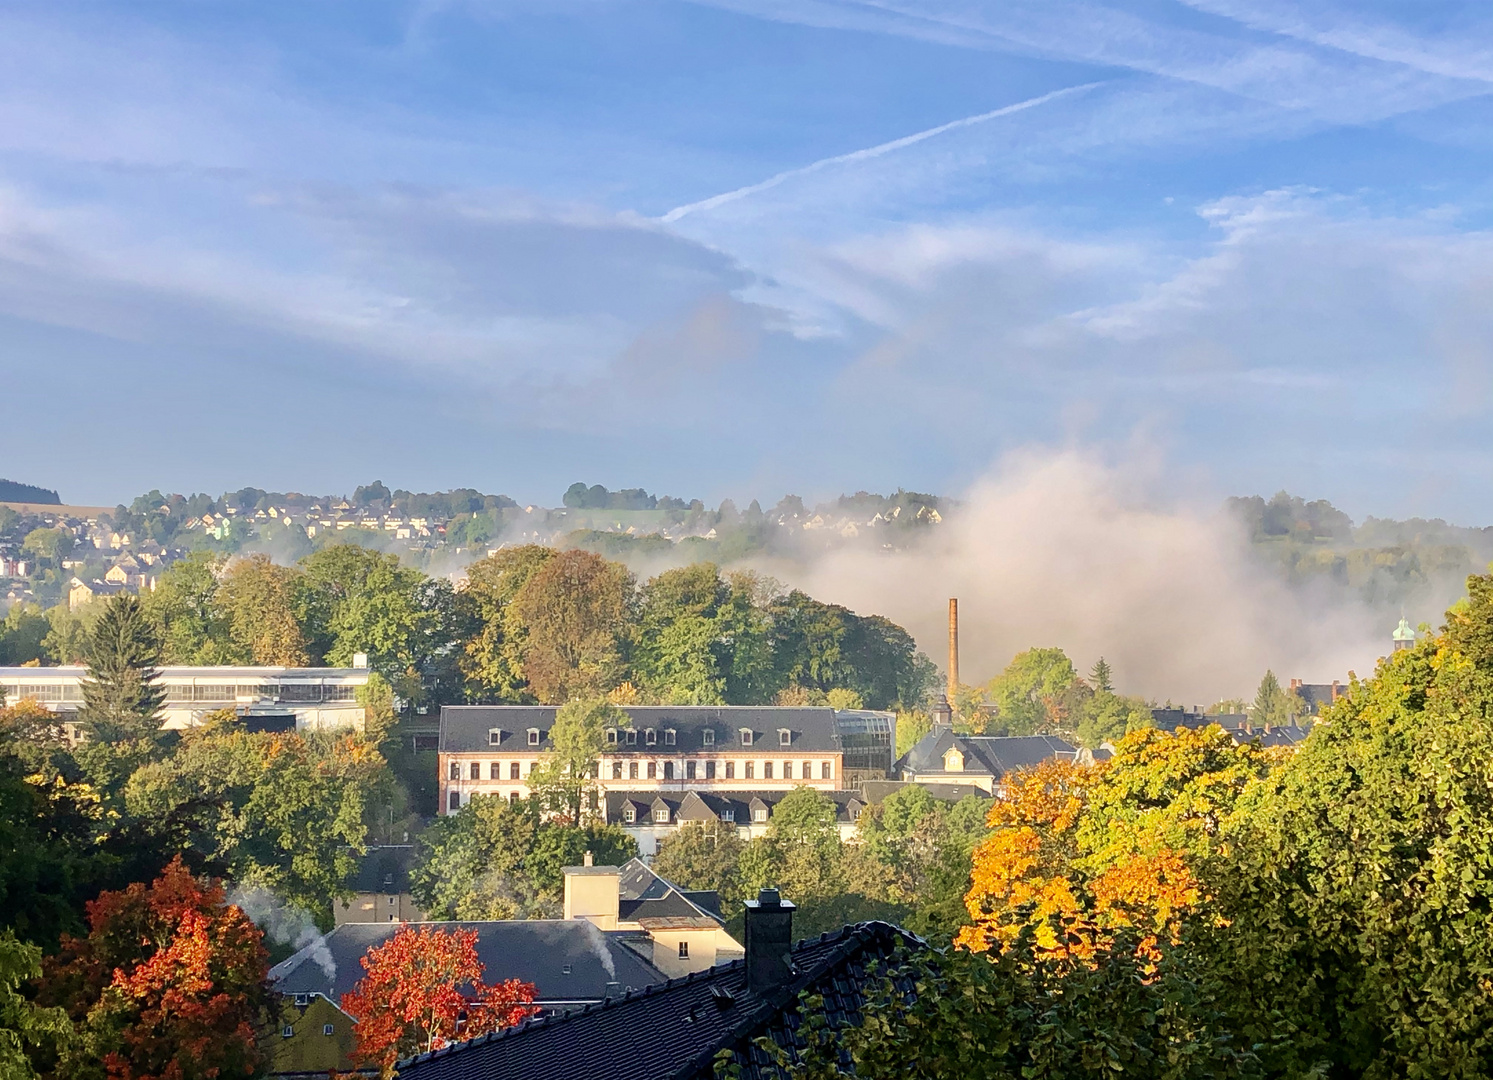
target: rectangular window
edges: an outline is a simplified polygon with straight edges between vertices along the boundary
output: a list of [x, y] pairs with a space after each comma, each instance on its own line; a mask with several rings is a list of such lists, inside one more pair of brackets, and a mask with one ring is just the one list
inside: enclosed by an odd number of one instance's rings
[[448, 810], [455, 811], [460, 809], [460, 793], [455, 790], [451, 790], [448, 795]]
[[649, 727], [645, 732], [645, 744], [649, 746], [654, 746], [657, 742], [657, 734], [656, 729]]
[[663, 764], [663, 778], [666, 780], [674, 780], [674, 773], [675, 763], [671, 761], [665, 761]]
[[518, 791], [509, 792], [509, 800], [511, 805], [516, 805], [520, 800], [520, 795]]
[[687, 941], [681, 940], [678, 944], [678, 958], [683, 959], [689, 959], [689, 947]]
[[647, 779], [657, 779], [657, 763], [652, 761], [647, 763]]
[[765, 822], [768, 818], [768, 812], [766, 806], [758, 806], [753, 808], [752, 813], [753, 822]]
[[612, 779], [619, 780], [623, 778], [623, 763], [620, 761], [614, 761], [612, 764]]
[[729, 760], [725, 762], [725, 779], [735, 779], [735, 762]]
[[715, 733], [713, 729], [706, 728], [702, 733], [702, 744], [706, 746], [713, 746], [715, 742]]
[[634, 807], [629, 804], [624, 809], [623, 815], [625, 823], [631, 824], [636, 822], [636, 813]]
[[653, 815], [653, 819], [656, 824], [666, 824], [669, 822], [670, 812], [667, 806], [654, 808]]
[[813, 775], [812, 770], [812, 762], [808, 761], [804, 761], [802, 764], [802, 770], [801, 775], [804, 780], [811, 780]]
[[783, 777], [785, 780], [792, 779], [793, 766], [791, 761], [785, 761], [783, 765]]
[[716, 763], [713, 759], [705, 763], [705, 779], [712, 780], [716, 778]]
[[606, 732], [606, 743], [609, 745], [616, 745], [618, 740], [617, 730], [613, 728], [608, 728]]
[[826, 780], [832, 779], [833, 775], [833, 766], [831, 761], [824, 761], [821, 768], [822, 778]]
[[532, 728], [528, 730], [528, 745], [537, 747], [540, 743], [540, 730]]
[[686, 762], [686, 779], [693, 780], [697, 778], [697, 763], [691, 760]]
[[734, 823], [735, 819], [735, 813], [734, 808], [726, 808], [721, 811], [721, 820], [725, 822]]
[[676, 733], [675, 729], [664, 729], [664, 745], [671, 746], [676, 744]]
[[753, 743], [753, 732], [749, 729], [740, 729], [740, 741], [742, 746], [751, 746]]
[[294, 1031], [292, 1026], [287, 1025], [282, 1028], [282, 1038], [292, 1038], [294, 1034]]
[[629, 763], [628, 768], [628, 779], [639, 779], [639, 763], [634, 761]]
[[451, 780], [460, 780], [460, 766], [458, 762], [452, 760], [448, 767], [448, 778]]
[[334, 1032], [334, 1025], [330, 1024], [323, 1024], [323, 1036], [331, 1036]]
[[481, 764], [478, 762], [471, 762], [469, 768], [469, 777], [473, 780], [479, 780], [481, 777]]
[[489, 745], [500, 745], [502, 738], [502, 733], [501, 729], [490, 729], [488, 733], [489, 741]]
[[629, 728], [626, 732], [626, 737], [625, 741], [627, 745], [637, 745], [637, 731]]
[[515, 761], [510, 764], [509, 778], [512, 780], [516, 780], [521, 778], [520, 767], [520, 763]]
[[790, 729], [779, 729], [778, 733], [780, 746], [787, 746], [791, 744], [791, 733]]
[[769, 761], [765, 761], [763, 764], [763, 779], [773, 779], [774, 771], [773, 762]]
[[753, 779], [755, 776], [755, 762], [747, 761], [745, 764], [744, 779]]
[[494, 780], [501, 779], [501, 763], [497, 762], [491, 762], [489, 766], [489, 779]]

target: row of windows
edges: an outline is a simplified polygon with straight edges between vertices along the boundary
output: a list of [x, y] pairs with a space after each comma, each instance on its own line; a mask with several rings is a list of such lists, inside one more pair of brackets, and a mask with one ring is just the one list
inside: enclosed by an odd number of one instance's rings
[[[661, 766], [662, 780], [678, 779], [675, 761], [622, 762], [612, 761], [611, 776], [612, 780], [633, 779], [659, 779]], [[717, 779], [719, 762], [712, 760], [701, 762], [689, 760], [684, 763], [684, 780]], [[518, 780], [523, 777], [520, 761], [509, 762], [505, 771], [504, 762], [487, 762], [487, 780], [503, 780]], [[789, 759], [778, 763], [768, 760], [761, 762], [763, 779], [774, 779], [780, 763], [782, 780], [795, 779], [795, 762]], [[798, 768], [797, 777], [804, 780], [814, 780], [814, 762], [804, 760]], [[467, 771], [469, 780], [483, 780], [483, 762], [469, 762]], [[448, 779], [454, 781], [462, 780], [462, 768], [458, 761], [448, 763]], [[832, 761], [821, 761], [819, 779], [832, 780], [834, 772]], [[747, 761], [743, 763], [742, 779], [755, 779], [757, 762]], [[735, 779], [737, 762], [728, 759], [724, 764], [723, 779]], [[528, 768], [531, 773], [537, 763], [531, 761]]]
[[[218, 703], [240, 699], [268, 697], [283, 702], [344, 702], [356, 700], [357, 687], [353, 686], [330, 686], [295, 684], [202, 684], [196, 685], [169, 683], [164, 685], [167, 701], [175, 703], [201, 702]], [[5, 687], [7, 699], [18, 700], [29, 697], [47, 703], [82, 701], [81, 683], [52, 683], [47, 684], [12, 684]]]
[[[653, 808], [651, 816], [653, 824], [669, 824], [671, 817], [671, 810], [666, 806], [658, 806]], [[756, 806], [751, 809], [752, 822], [761, 823], [768, 821], [768, 809], [763, 806]], [[635, 824], [637, 820], [637, 811], [631, 803], [623, 808], [623, 819], [626, 824]], [[727, 823], [735, 823], [735, 811], [732, 807], [720, 810], [720, 819]]]
[[[677, 730], [672, 728], [659, 729], [651, 728], [643, 729], [643, 745], [650, 746], [658, 745], [662, 735], [662, 745], [672, 746], [677, 744]], [[611, 745], [639, 745], [639, 732], [635, 729], [624, 729], [608, 728], [605, 734], [606, 744]], [[537, 746], [541, 744], [543, 732], [538, 728], [529, 728], [526, 733], [528, 746]], [[741, 746], [754, 746], [754, 731], [743, 727], [738, 733]], [[489, 729], [489, 745], [494, 746], [501, 744], [506, 733], [500, 728]], [[778, 731], [778, 746], [792, 746], [792, 731], [781, 727]], [[716, 731], [708, 728], [702, 731], [702, 745], [711, 746], [716, 744]]]

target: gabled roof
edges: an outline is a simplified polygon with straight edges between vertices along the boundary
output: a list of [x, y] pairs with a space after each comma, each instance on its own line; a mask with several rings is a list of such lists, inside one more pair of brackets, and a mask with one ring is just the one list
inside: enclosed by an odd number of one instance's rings
[[[825, 707], [713, 706], [625, 706], [633, 727], [641, 733], [652, 727], [660, 735], [657, 745], [646, 745], [642, 734], [636, 743], [607, 746], [607, 753], [652, 756], [705, 752], [766, 754], [840, 751], [835, 710]], [[550, 749], [549, 733], [558, 710], [555, 706], [493, 706], [443, 705], [440, 713], [440, 752], [528, 752]], [[743, 728], [754, 732], [751, 748], [742, 747], [737, 732]], [[528, 730], [539, 729], [542, 739], [537, 747], [528, 744]], [[790, 730], [790, 745], [779, 745], [777, 730]], [[675, 744], [665, 746], [662, 734], [667, 728], [675, 731]], [[714, 742], [707, 747], [703, 737], [707, 728], [714, 733]], [[490, 743], [489, 731], [501, 730], [501, 741]]]
[[338, 1003], [364, 974], [361, 959], [369, 949], [388, 941], [401, 926], [473, 929], [478, 931], [477, 954], [485, 966], [484, 978], [488, 983], [514, 977], [534, 984], [540, 1004], [597, 1000], [662, 980], [662, 972], [625, 944], [628, 933], [602, 931], [586, 920], [516, 920], [512, 921], [404, 923], [344, 923], [270, 970], [270, 978], [281, 993], [319, 993]]
[[732, 1049], [746, 1080], [764, 1080], [780, 1075], [755, 1052], [750, 1040], [766, 1034], [782, 1045], [791, 1045], [800, 1022], [798, 994], [806, 988], [824, 996], [822, 1008], [833, 1025], [859, 1024], [869, 962], [889, 956], [900, 946], [923, 949], [924, 942], [886, 923], [865, 923], [798, 943], [791, 952], [796, 975], [766, 996], [748, 990], [744, 960], [716, 967], [562, 1015], [530, 1020], [512, 1028], [400, 1063], [401, 1080], [713, 1080], [717, 1052]]
[[945, 755], [951, 749], [959, 749], [964, 759], [962, 773], [977, 776], [990, 776], [998, 780], [1008, 772], [1054, 758], [1071, 761], [1078, 750], [1073, 745], [1055, 736], [1039, 735], [1006, 737], [958, 734], [945, 726], [930, 732], [898, 761], [896, 767], [905, 776], [916, 776], [929, 773], [945, 774]]
[[409, 870], [414, 858], [414, 845], [374, 846], [360, 859], [355, 889], [360, 893], [382, 893], [397, 894], [409, 891]]
[[933, 799], [955, 804], [962, 799], [973, 796], [982, 799], [991, 798], [984, 790], [974, 785], [943, 782], [869, 780], [862, 783], [861, 790], [868, 805], [878, 805], [896, 792], [911, 786], [922, 787]]
[[[606, 791], [605, 798], [607, 821], [618, 824], [625, 821], [624, 808], [629, 804], [633, 805], [639, 824], [649, 824], [651, 808], [660, 803], [667, 805], [671, 812], [671, 823], [688, 821], [731, 820], [738, 824], [750, 824], [752, 806], [766, 807], [770, 811], [790, 790], [726, 791], [693, 790], [685, 792], [646, 791]], [[835, 804], [837, 821], [851, 824], [856, 818], [854, 809], [869, 804], [860, 791], [848, 790], [822, 792]], [[728, 809], [734, 816], [728, 819], [724, 814]]]

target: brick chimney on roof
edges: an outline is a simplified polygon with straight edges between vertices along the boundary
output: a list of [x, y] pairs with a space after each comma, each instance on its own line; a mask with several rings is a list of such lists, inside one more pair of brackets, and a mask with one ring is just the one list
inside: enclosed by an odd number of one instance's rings
[[788, 982], [796, 972], [791, 960], [793, 903], [782, 899], [777, 889], [761, 889], [758, 899], [745, 901], [745, 957], [748, 989], [759, 994], [767, 994]]

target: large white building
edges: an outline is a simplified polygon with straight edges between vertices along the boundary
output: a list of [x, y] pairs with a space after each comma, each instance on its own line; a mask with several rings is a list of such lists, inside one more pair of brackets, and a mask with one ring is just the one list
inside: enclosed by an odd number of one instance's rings
[[[342, 727], [362, 728], [365, 714], [357, 691], [368, 683], [369, 668], [304, 668], [244, 666], [167, 666], [160, 668], [160, 682], [167, 694], [163, 710], [163, 728], [179, 729], [197, 725], [205, 714], [230, 707], [262, 729], [328, 729]], [[75, 713], [83, 703], [82, 687], [87, 670], [80, 666], [0, 667], [0, 685], [8, 704], [30, 697], [59, 714]]]

